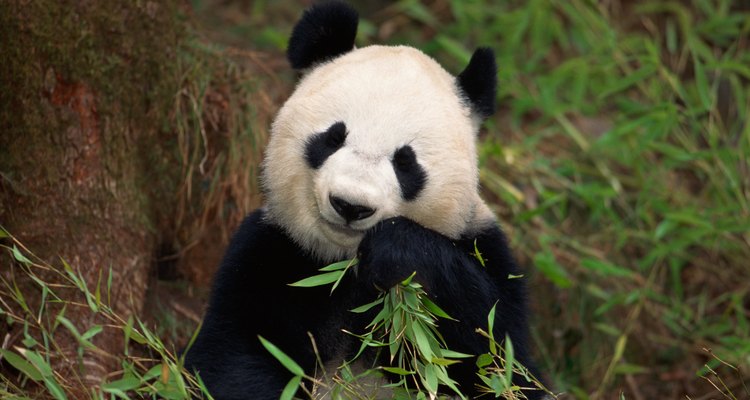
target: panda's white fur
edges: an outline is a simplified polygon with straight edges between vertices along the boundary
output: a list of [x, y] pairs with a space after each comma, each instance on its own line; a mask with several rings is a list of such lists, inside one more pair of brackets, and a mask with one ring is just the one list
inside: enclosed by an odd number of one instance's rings
[[[430, 57], [412, 47], [374, 45], [354, 50], [314, 68], [305, 75], [272, 124], [271, 137], [264, 157], [262, 177], [268, 218], [283, 227], [296, 242], [320, 260], [333, 261], [354, 257], [364, 232], [386, 217], [403, 216], [452, 238], [483, 228], [494, 221], [494, 216], [478, 194], [478, 172], [475, 142], [481, 118], [475, 115], [460, 94], [455, 78]], [[413, 148], [418, 162], [428, 174], [426, 184], [415, 200], [404, 201], [391, 161], [395, 150], [407, 144]], [[312, 169], [305, 161], [305, 145], [310, 137], [340, 121], [346, 124], [348, 133], [344, 146], [330, 156], [319, 169]], [[348, 225], [332, 208], [328, 200], [330, 193], [377, 210], [373, 215]]]

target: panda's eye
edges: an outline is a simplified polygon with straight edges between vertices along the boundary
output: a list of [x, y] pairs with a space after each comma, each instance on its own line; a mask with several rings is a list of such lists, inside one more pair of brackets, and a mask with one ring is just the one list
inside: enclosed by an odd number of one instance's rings
[[327, 146], [338, 149], [340, 147], [344, 144], [347, 135], [346, 126], [343, 122], [337, 122], [330, 127], [325, 133], [325, 141]]
[[312, 135], [307, 141], [305, 149], [305, 158], [309, 166], [314, 169], [320, 168], [327, 159], [343, 146], [347, 135], [347, 126], [342, 122], [336, 122], [325, 131]]
[[417, 161], [416, 154], [411, 146], [407, 145], [400, 148], [394, 153], [392, 161], [393, 167], [401, 189], [401, 193], [404, 200], [409, 201], [416, 199], [419, 194], [424, 188], [427, 182], [427, 173]]
[[395, 167], [402, 171], [407, 171], [416, 164], [416, 155], [411, 147], [412, 146], [405, 146], [400, 148], [394, 153], [393, 160]]

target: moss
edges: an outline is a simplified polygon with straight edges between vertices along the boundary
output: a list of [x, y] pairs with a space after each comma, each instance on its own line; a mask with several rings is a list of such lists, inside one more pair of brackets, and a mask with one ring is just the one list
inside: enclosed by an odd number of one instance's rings
[[[158, 130], [168, 115], [174, 96], [180, 86], [177, 56], [185, 36], [184, 22], [179, 16], [178, 2], [159, 2], [101, 1], [97, 2], [47, 1], [23, 2], [11, 1], [0, 4], [0, 36], [4, 37], [0, 49], [6, 61], [0, 69], [0, 126], [4, 127], [0, 141], [0, 171], [20, 184], [29, 179], [41, 179], [53, 186], [72, 174], [60, 168], [71, 167], [64, 159], [86, 157], [85, 150], [63, 148], [72, 141], [71, 130], [83, 129], [81, 143], [102, 148], [91, 150], [112, 179], [125, 181], [132, 180], [137, 171], [129, 161], [145, 148], [152, 146]], [[117, 193], [130, 192], [127, 196], [137, 203], [145, 202], [130, 188], [119, 188]], [[81, 168], [92, 168], [98, 165], [82, 165]]]

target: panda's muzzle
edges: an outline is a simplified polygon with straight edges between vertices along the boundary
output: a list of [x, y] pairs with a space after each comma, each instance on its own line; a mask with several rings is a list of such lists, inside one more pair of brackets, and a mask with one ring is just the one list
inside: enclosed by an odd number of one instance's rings
[[329, 195], [329, 201], [334, 210], [343, 218], [345, 219], [348, 224], [354, 221], [357, 221], [365, 219], [373, 215], [376, 210], [370, 207], [351, 203], [337, 196]]

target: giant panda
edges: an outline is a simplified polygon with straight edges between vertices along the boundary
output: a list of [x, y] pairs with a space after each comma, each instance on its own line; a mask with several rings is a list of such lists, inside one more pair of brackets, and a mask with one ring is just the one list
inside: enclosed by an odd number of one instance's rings
[[[494, 337], [511, 337], [517, 359], [535, 373], [527, 331], [528, 315], [524, 279], [509, 279], [521, 274], [504, 235], [487, 204], [480, 198], [476, 144], [480, 124], [495, 111], [496, 64], [490, 48], [477, 48], [464, 70], [455, 77], [418, 49], [405, 46], [354, 46], [359, 15], [344, 3], [328, 2], [309, 7], [294, 28], [286, 52], [292, 67], [300, 72], [301, 80], [272, 123], [270, 139], [262, 162], [261, 182], [265, 204], [245, 218], [234, 235], [217, 272], [202, 327], [186, 355], [185, 367], [198, 373], [215, 399], [276, 399], [292, 376], [258, 341], [261, 335], [301, 365], [308, 375], [314, 373], [320, 361], [327, 365], [353, 357], [361, 343], [343, 330], [360, 334], [373, 316], [349, 311], [366, 303], [414, 273], [431, 299], [456, 320], [440, 319], [439, 330], [450, 349], [474, 355], [488, 352], [488, 340], [476, 333], [476, 328], [486, 328], [488, 313], [495, 304]], [[327, 264], [356, 257], [360, 261], [331, 294], [330, 287], [302, 288], [288, 285], [315, 274]], [[474, 359], [451, 366], [448, 372], [465, 394], [476, 397], [478, 381]], [[528, 391], [528, 398], [541, 398], [541, 391]], [[475, 254], [480, 250], [484, 266]], [[521, 386], [531, 385], [518, 377]]]

